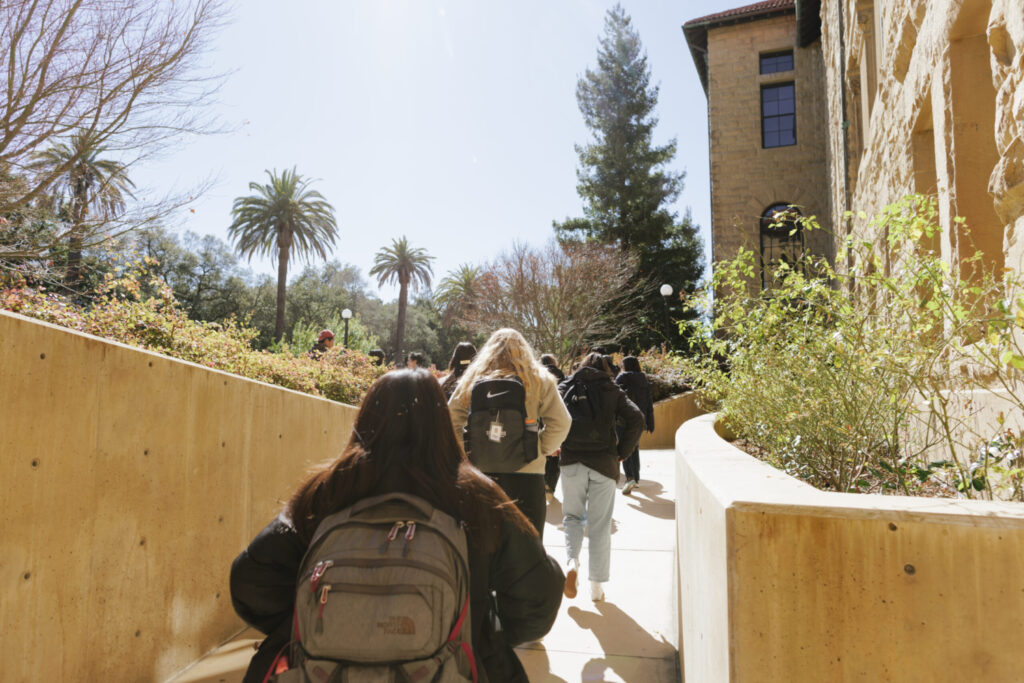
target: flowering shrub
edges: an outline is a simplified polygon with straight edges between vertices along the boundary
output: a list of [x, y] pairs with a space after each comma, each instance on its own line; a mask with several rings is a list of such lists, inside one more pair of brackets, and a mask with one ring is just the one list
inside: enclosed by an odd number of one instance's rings
[[93, 335], [135, 346], [245, 377], [345, 403], [358, 404], [368, 388], [386, 369], [375, 365], [368, 356], [353, 350], [333, 349], [319, 361], [290, 351], [275, 353], [253, 350], [251, 344], [259, 332], [236, 322], [221, 324], [191, 320], [175, 299], [170, 288], [159, 280], [140, 277], [139, 270], [130, 270], [119, 277], [108, 275], [85, 306], [39, 288], [28, 287], [23, 281], [0, 282], [0, 308]]

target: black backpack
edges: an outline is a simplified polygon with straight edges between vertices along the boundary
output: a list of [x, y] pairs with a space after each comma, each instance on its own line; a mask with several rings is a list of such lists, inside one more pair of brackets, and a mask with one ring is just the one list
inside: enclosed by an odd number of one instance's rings
[[603, 448], [607, 445], [609, 430], [613, 427], [603, 419], [601, 382], [597, 380], [586, 381], [572, 376], [560, 386], [563, 400], [572, 419], [570, 432], [565, 441], [572, 447], [583, 450]]
[[477, 381], [472, 388], [465, 438], [469, 459], [477, 467], [486, 473], [499, 473], [514, 472], [538, 457], [538, 423], [527, 418], [524, 386], [518, 378], [486, 379]]

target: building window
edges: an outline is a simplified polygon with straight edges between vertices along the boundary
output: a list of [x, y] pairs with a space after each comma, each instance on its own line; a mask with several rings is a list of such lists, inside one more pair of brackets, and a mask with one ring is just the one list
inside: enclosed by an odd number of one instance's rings
[[802, 226], [799, 221], [801, 214], [798, 208], [783, 201], [771, 205], [762, 213], [759, 226], [761, 279], [762, 289], [771, 289], [779, 278], [779, 267], [785, 263], [791, 269], [802, 269], [805, 244]]
[[768, 148], [796, 145], [795, 106], [795, 87], [793, 83], [777, 85], [763, 86], [761, 90], [762, 125], [763, 147]]
[[760, 56], [760, 74], [762, 75], [790, 71], [794, 69], [793, 51], [788, 51], [764, 54]]

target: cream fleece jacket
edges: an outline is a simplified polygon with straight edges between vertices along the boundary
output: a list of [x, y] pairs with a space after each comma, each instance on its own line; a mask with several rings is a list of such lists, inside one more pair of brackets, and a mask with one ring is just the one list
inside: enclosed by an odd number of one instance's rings
[[[545, 427], [538, 434], [538, 457], [520, 468], [517, 473], [543, 474], [545, 470], [545, 457], [552, 454], [561, 447], [571, 428], [571, 418], [557, 389], [557, 385], [552, 378], [544, 378], [541, 384], [537, 405], [526, 405], [527, 417], [531, 419], [541, 418]], [[460, 406], [449, 400], [449, 409], [456, 434], [461, 437], [468, 420], [469, 403]]]

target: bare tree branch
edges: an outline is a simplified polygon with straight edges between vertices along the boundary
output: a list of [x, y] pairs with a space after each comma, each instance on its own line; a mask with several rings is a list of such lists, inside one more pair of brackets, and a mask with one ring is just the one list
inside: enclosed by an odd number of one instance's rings
[[634, 278], [636, 258], [616, 248], [595, 243], [559, 245], [553, 242], [539, 249], [518, 243], [483, 270], [476, 281], [474, 299], [471, 306], [467, 306], [463, 324], [472, 330], [485, 334], [504, 326], [517, 328], [538, 350], [558, 354], [564, 358], [577, 356], [588, 344], [617, 342], [635, 330], [638, 305], [643, 293]]
[[[224, 76], [208, 73], [199, 61], [226, 17], [218, 0], [0, 0], [0, 57], [6, 62], [0, 69], [0, 186], [0, 215], [30, 211], [79, 160], [74, 158], [42, 170], [32, 167], [33, 156], [55, 142], [73, 135], [88, 135], [99, 146], [116, 155], [125, 167], [158, 152], [184, 133], [213, 133], [217, 128], [207, 109]], [[126, 213], [146, 223], [167, 212], [168, 205]], [[115, 233], [131, 226], [123, 215], [117, 225], [97, 224], [93, 232]], [[1, 254], [6, 258], [26, 257], [23, 251], [10, 250]]]

